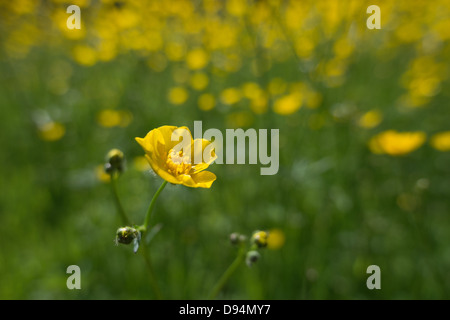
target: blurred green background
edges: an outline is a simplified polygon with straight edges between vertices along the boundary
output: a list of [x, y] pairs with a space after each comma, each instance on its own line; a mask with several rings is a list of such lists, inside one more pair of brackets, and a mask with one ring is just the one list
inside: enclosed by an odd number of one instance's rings
[[[114, 245], [115, 232], [122, 224], [114, 206], [110, 183], [102, 170], [106, 153], [114, 147], [124, 151], [128, 170], [118, 179], [118, 188], [124, 207], [135, 223], [142, 224], [149, 202], [163, 180], [150, 172], [136, 138], [161, 125], [188, 126], [192, 131], [194, 120], [203, 120], [203, 128], [280, 129], [280, 171], [274, 176], [260, 176], [260, 165], [212, 165], [209, 170], [218, 176], [210, 189], [192, 189], [182, 186], [167, 185], [157, 202], [152, 223], [163, 225], [149, 247], [160, 287], [165, 299], [204, 299], [235, 256], [237, 249], [229, 244], [229, 233], [239, 232], [250, 236], [254, 230], [271, 230], [273, 244], [261, 251], [261, 260], [250, 269], [242, 264], [218, 297], [225, 299], [450, 299], [450, 194], [450, 113], [449, 109], [450, 5], [448, 1], [376, 1], [381, 10], [381, 29], [368, 30], [366, 9], [373, 2], [357, 1], [206, 0], [200, 1], [30, 1], [0, 1], [0, 104], [1, 108], [0, 207], [0, 299], [154, 299], [142, 256], [134, 255], [130, 246]], [[71, 3], [81, 6], [81, 30], [68, 30], [66, 9]], [[81, 290], [68, 290], [66, 269], [70, 264], [81, 267]], [[368, 265], [381, 267], [381, 290], [368, 290], [366, 284]]]

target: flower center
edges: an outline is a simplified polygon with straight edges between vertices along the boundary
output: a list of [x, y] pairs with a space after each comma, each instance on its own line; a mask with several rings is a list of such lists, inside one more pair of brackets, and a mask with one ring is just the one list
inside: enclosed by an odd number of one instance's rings
[[190, 170], [191, 170], [192, 166], [190, 162], [190, 156], [183, 153], [183, 151], [176, 151], [172, 149], [168, 152], [168, 156], [166, 162], [167, 168], [169, 172], [170, 173], [175, 176], [186, 174], [189, 174]]

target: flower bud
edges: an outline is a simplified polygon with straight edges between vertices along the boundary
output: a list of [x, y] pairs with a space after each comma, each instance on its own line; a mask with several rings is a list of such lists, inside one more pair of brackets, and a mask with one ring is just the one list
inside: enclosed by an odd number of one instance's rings
[[235, 232], [235, 233], [230, 234], [230, 241], [232, 245], [236, 245], [242, 243], [246, 240], [246, 237], [243, 235]]
[[118, 243], [127, 244], [127, 245], [133, 242], [133, 249], [134, 253], [136, 253], [139, 247], [141, 239], [141, 232], [138, 230], [134, 228], [130, 227], [122, 227], [117, 230], [116, 235], [116, 239], [115, 241], [117, 246]]
[[248, 267], [252, 267], [252, 265], [258, 261], [260, 257], [260, 256], [259, 252], [253, 250], [248, 252], [247, 251], [246, 259], [246, 263]]
[[269, 236], [268, 232], [262, 231], [257, 231], [253, 233], [251, 240], [251, 242], [255, 244], [260, 248], [266, 247], [267, 245], [268, 236]]
[[139, 231], [131, 227], [122, 227], [117, 230], [116, 235], [116, 243], [129, 244], [138, 237], [138, 235]]
[[124, 169], [124, 156], [123, 152], [118, 149], [113, 149], [108, 152], [108, 153], [106, 157], [105, 172], [109, 174], [112, 174], [116, 172], [121, 173]]

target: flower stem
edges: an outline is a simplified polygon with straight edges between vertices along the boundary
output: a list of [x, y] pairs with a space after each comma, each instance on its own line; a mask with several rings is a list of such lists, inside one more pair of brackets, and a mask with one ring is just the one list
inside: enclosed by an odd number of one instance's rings
[[236, 258], [224, 273], [214, 287], [210, 294], [208, 298], [209, 300], [215, 299], [226, 283], [239, 266], [244, 260], [246, 250], [244, 245], [241, 245], [240, 249]]
[[151, 284], [152, 287], [157, 299], [162, 301], [162, 295], [156, 280], [156, 278], [152, 265], [145, 241], [144, 240], [141, 246], [141, 251], [149, 271], [149, 277]]
[[147, 212], [144, 223], [143, 228], [144, 233], [147, 230], [150, 220], [152, 212], [156, 202], [156, 200], [161, 192], [167, 184], [167, 181], [164, 180], [164, 181], [161, 185], [157, 191], [154, 195]]
[[156, 278], [147, 248], [146, 243], [144, 236], [148, 228], [152, 212], [155, 205], [157, 199], [159, 195], [167, 184], [167, 181], [164, 181], [154, 195], [149, 206], [143, 225], [138, 228], [142, 232], [143, 238], [141, 245], [142, 248], [141, 251], [146, 263], [149, 272], [150, 280], [152, 287], [157, 299], [160, 300], [162, 299], [162, 295], [156, 280]]
[[117, 209], [118, 212], [121, 217], [122, 220], [125, 225], [130, 226], [130, 221], [127, 216], [120, 201], [118, 194], [115, 179], [116, 181], [114, 174], [111, 174], [110, 177], [111, 184], [115, 202]]

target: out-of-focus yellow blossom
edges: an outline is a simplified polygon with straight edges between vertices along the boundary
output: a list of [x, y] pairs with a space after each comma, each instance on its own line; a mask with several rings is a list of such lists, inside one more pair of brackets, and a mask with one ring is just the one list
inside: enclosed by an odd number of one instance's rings
[[232, 113], [227, 116], [227, 126], [234, 128], [244, 128], [248, 127], [252, 125], [254, 119], [251, 113], [246, 111], [239, 111], [241, 112], [236, 112]]
[[250, 107], [252, 111], [256, 114], [262, 114], [266, 112], [268, 108], [268, 98], [266, 92], [260, 88], [259, 84], [252, 82], [247, 82], [242, 85], [242, 92], [244, 97], [250, 100]]
[[92, 48], [88, 46], [84, 45], [77, 45], [73, 50], [73, 57], [76, 62], [82, 65], [86, 66], [90, 66], [94, 65], [97, 61], [97, 56], [96, 51]]
[[267, 239], [267, 245], [268, 249], [276, 250], [282, 248], [285, 242], [285, 236], [284, 232], [280, 229], [270, 229], [268, 233], [269, 235]]
[[292, 93], [281, 97], [275, 101], [273, 108], [274, 112], [275, 112], [281, 115], [289, 115], [294, 113], [301, 108], [303, 96], [300, 92], [295, 92], [297, 93]]
[[[173, 184], [182, 184], [189, 187], [193, 187], [210, 188], [216, 177], [213, 173], [204, 170], [217, 158], [213, 150], [208, 159], [204, 159], [204, 150], [212, 143], [204, 139], [197, 139], [194, 141], [188, 127], [163, 126], [150, 131], [144, 138], [137, 137], [136, 140], [144, 150], [146, 154], [146, 158], [155, 173], [165, 180]], [[186, 134], [190, 137], [189, 141], [185, 141], [184, 137]], [[194, 163], [197, 159], [202, 161], [198, 164]], [[177, 149], [181, 143], [181, 148]]]
[[247, 82], [242, 85], [242, 92], [244, 96], [245, 97], [249, 99], [254, 99], [258, 97], [261, 93], [262, 90], [257, 83], [251, 82]]
[[173, 87], [175, 88], [171, 88], [168, 95], [169, 102], [175, 105], [179, 105], [185, 103], [188, 98], [189, 95], [187, 90], [183, 87]]
[[307, 89], [305, 93], [305, 106], [311, 109], [315, 109], [319, 107], [322, 101], [322, 95], [318, 92], [311, 89]]
[[404, 21], [406, 22], [402, 23], [396, 28], [395, 33], [398, 39], [402, 42], [408, 43], [417, 41], [423, 37], [423, 34], [421, 26], [415, 21]]
[[71, 29], [67, 28], [67, 20], [69, 16], [66, 12], [66, 8], [58, 8], [53, 12], [51, 17], [54, 24], [63, 35], [66, 38], [72, 40], [79, 40], [85, 38], [86, 34], [86, 30], [85, 25], [82, 18], [81, 21], [81, 29]]
[[167, 42], [165, 49], [165, 53], [168, 59], [172, 61], [181, 61], [185, 55], [186, 51], [186, 47], [184, 43], [182, 42], [169, 42], [168, 44]]
[[333, 47], [333, 51], [336, 57], [340, 59], [348, 58], [353, 52], [354, 50], [354, 46], [349, 40], [349, 39], [344, 37], [339, 39], [334, 43]]
[[111, 175], [105, 172], [104, 165], [98, 165], [95, 169], [95, 175], [98, 180], [105, 183], [110, 182], [111, 178]]
[[220, 99], [222, 103], [229, 105], [235, 104], [241, 100], [242, 95], [241, 91], [237, 88], [227, 88], [222, 91], [220, 95]]
[[97, 116], [97, 121], [99, 125], [108, 128], [119, 126], [124, 127], [128, 126], [132, 120], [132, 114], [128, 111], [120, 110], [106, 109], [99, 112]]
[[427, 55], [425, 56], [420, 56], [412, 60], [407, 70], [402, 76], [401, 81], [402, 85], [409, 91], [400, 98], [402, 104], [409, 107], [419, 107], [427, 105], [430, 101], [432, 97], [439, 93], [441, 86], [441, 82], [447, 77], [445, 64], [439, 62], [432, 56]]
[[358, 125], [364, 128], [369, 128], [367, 129], [373, 128], [377, 126], [381, 123], [382, 119], [382, 115], [380, 111], [376, 110], [370, 110], [361, 116], [358, 122]]
[[301, 58], [307, 58], [311, 56], [315, 48], [316, 44], [312, 37], [304, 36], [300, 36], [295, 42], [295, 50], [297, 55]]
[[59, 140], [64, 136], [66, 131], [64, 125], [58, 122], [48, 122], [38, 127], [40, 128], [39, 129], [39, 135], [42, 140], [49, 141], [55, 141]]
[[199, 73], [194, 73], [191, 77], [189, 81], [190, 84], [192, 88], [199, 91], [204, 89], [208, 86], [209, 82], [209, 78], [208, 77], [205, 73]]
[[226, 8], [229, 14], [240, 17], [241, 16], [245, 14], [246, 10], [246, 1], [238, 0], [228, 0], [226, 3]]
[[216, 103], [216, 101], [213, 95], [208, 93], [204, 93], [199, 97], [198, 102], [199, 109], [200, 109], [204, 111], [208, 111], [214, 108]]
[[262, 91], [261, 91], [259, 95], [254, 98], [251, 99], [250, 106], [251, 110], [256, 114], [262, 114], [268, 111], [268, 98], [266, 94]]
[[139, 171], [147, 171], [151, 168], [145, 156], [138, 156], [133, 159], [133, 164], [135, 168]]
[[393, 130], [389, 130], [380, 133], [372, 138], [369, 142], [369, 147], [372, 152], [378, 154], [387, 154], [393, 156], [398, 156], [405, 155], [417, 149], [425, 142], [426, 138], [426, 133], [418, 131], [416, 132], [398, 132]]
[[203, 68], [207, 65], [209, 61], [209, 57], [207, 53], [202, 49], [198, 48], [188, 52], [186, 58], [186, 62], [189, 69], [194, 70], [198, 70]]
[[450, 131], [444, 131], [446, 132], [441, 132], [436, 134], [432, 136], [430, 142], [432, 147], [440, 151], [450, 151]]

